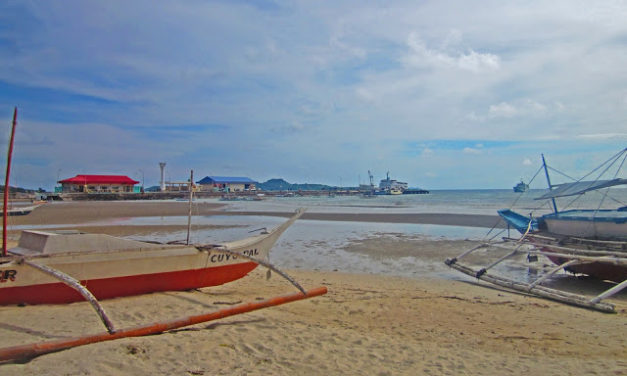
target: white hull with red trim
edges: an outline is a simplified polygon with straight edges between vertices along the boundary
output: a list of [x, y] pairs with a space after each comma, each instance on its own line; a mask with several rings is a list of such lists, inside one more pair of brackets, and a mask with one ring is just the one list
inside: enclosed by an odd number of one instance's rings
[[258, 264], [245, 257], [231, 254], [236, 253], [267, 262], [270, 249], [279, 237], [303, 212], [299, 212], [290, 219], [270, 232], [240, 240], [219, 245], [197, 247], [190, 245], [174, 245], [158, 244], [128, 240], [100, 234], [88, 234], [76, 232], [61, 232], [23, 231], [19, 246], [9, 251], [11, 255], [0, 260], [0, 305], [15, 304], [57, 304], [84, 300], [80, 293], [53, 276], [24, 263], [22, 259], [57, 270], [79, 281], [98, 299], [104, 299], [162, 291], [185, 290], [218, 285], [242, 278], [255, 268]]

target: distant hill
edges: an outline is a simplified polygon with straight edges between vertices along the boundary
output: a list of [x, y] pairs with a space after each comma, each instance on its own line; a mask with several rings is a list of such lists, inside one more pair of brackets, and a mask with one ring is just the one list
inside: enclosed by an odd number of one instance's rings
[[307, 183], [303, 184], [289, 183], [283, 179], [279, 178], [274, 178], [276, 179], [271, 179], [263, 183], [258, 183], [257, 186], [259, 189], [267, 191], [279, 191], [318, 190], [332, 190], [336, 188], [327, 185], [319, 184], [311, 184]]
[[[9, 186], [9, 193], [33, 193], [36, 191], [35, 190], [18, 187]], [[0, 192], [4, 192], [4, 185], [0, 185]], [[43, 191], [40, 187], [39, 191]]]

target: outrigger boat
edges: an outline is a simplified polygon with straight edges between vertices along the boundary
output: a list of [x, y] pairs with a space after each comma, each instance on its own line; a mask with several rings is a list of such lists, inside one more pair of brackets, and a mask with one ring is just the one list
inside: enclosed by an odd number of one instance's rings
[[[601, 301], [627, 288], [627, 206], [622, 205], [615, 209], [601, 209], [604, 200], [609, 197], [608, 188], [627, 184], [627, 180], [618, 177], [627, 157], [627, 148], [622, 150], [593, 171], [609, 172], [612, 167], [619, 166], [611, 179], [581, 180], [575, 182], [555, 185], [551, 184], [547, 164], [542, 155], [543, 167], [549, 187], [549, 191], [535, 200], [549, 200], [553, 212], [536, 217], [532, 215], [526, 216], [509, 209], [498, 210], [498, 214], [504, 219], [508, 226], [519, 231], [522, 235], [520, 239], [504, 238], [504, 242], [488, 242], [464, 253], [456, 258], [445, 260], [446, 264], [462, 272], [501, 286], [577, 305], [609, 312], [614, 312], [614, 305]], [[528, 253], [528, 261], [536, 261], [539, 255], [544, 255], [557, 266], [551, 269], [531, 283], [513, 281], [494, 274], [488, 274], [488, 270], [519, 253]], [[616, 283], [613, 287], [595, 297], [591, 298], [541, 286], [548, 278], [562, 270], [577, 274], [582, 274]], [[477, 249], [509, 249], [510, 252], [488, 266], [475, 270], [469, 266], [460, 264], [459, 260]], [[592, 209], [578, 209], [558, 210], [556, 198], [578, 196], [595, 191], [602, 191], [602, 199], [598, 206]]]
[[125, 239], [102, 234], [92, 234], [75, 231], [44, 231], [26, 230], [22, 232], [18, 246], [9, 250], [7, 256], [0, 258], [0, 305], [19, 304], [60, 304], [86, 300], [81, 293], [66, 283], [69, 277], [88, 289], [97, 300], [163, 291], [186, 290], [219, 285], [240, 279], [256, 268], [259, 262], [268, 262], [269, 251], [279, 237], [303, 212], [299, 211], [286, 222], [274, 229], [248, 238], [218, 245], [161, 244]]
[[[270, 231], [263, 228], [261, 233], [244, 239], [216, 245], [189, 245], [189, 232], [193, 191], [190, 186], [190, 211], [187, 241], [183, 244], [162, 244], [125, 239], [101, 234], [90, 234], [77, 231], [23, 231], [17, 247], [7, 250], [6, 213], [3, 224], [3, 247], [0, 259], [0, 305], [23, 304], [62, 304], [86, 300], [90, 302], [106, 328], [108, 332], [69, 339], [0, 349], [0, 363], [33, 357], [46, 353], [85, 344], [132, 336], [148, 335], [241, 313], [325, 294], [328, 289], [321, 287], [307, 291], [291, 278], [268, 262], [270, 250], [282, 233], [302, 215], [305, 210], [299, 210], [287, 221]], [[247, 303], [202, 315], [193, 316], [121, 330], [116, 329], [98, 300], [164, 291], [179, 291], [219, 285], [244, 277], [259, 265], [264, 266], [289, 280], [300, 292], [251, 303]], [[11, 157], [17, 113], [17, 107], [14, 112], [5, 183], [8, 187]], [[4, 192], [4, 210], [7, 211], [8, 191]]]

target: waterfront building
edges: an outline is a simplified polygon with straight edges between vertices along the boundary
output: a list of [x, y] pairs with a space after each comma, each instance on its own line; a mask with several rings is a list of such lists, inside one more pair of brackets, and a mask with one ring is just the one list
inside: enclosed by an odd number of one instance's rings
[[134, 192], [134, 185], [140, 183], [126, 176], [120, 175], [77, 175], [74, 177], [58, 181], [57, 183], [61, 184], [61, 192], [66, 193], [109, 193]]
[[231, 192], [256, 191], [256, 186], [257, 182], [247, 177], [235, 177], [213, 176], [206, 176], [206, 177], [196, 182], [199, 186], [199, 191], [208, 191]]

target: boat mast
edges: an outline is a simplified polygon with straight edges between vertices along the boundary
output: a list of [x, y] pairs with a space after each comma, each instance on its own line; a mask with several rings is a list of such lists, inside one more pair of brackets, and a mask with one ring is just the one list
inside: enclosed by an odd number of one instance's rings
[[186, 244], [189, 245], [191, 226], [192, 207], [193, 195], [193, 171], [192, 169], [190, 174], [189, 195], [189, 201], [188, 222]]
[[[542, 158], [542, 162], [545, 173], [545, 174], [547, 181], [549, 190], [552, 190], [552, 186], [549, 175], [547, 166], [545, 160], [544, 156], [545, 155], [541, 154]], [[555, 198], [551, 198], [552, 204], [554, 210], [554, 214], [558, 212], [556, 204]]]
[[11, 165], [11, 160], [14, 140], [14, 136], [17, 122], [17, 107], [15, 107], [14, 111], [11, 134], [10, 138], [7, 161], [5, 180], [4, 191], [3, 223], [3, 241], [2, 256], [7, 256], [7, 228], [8, 206], [9, 182], [10, 169]]

